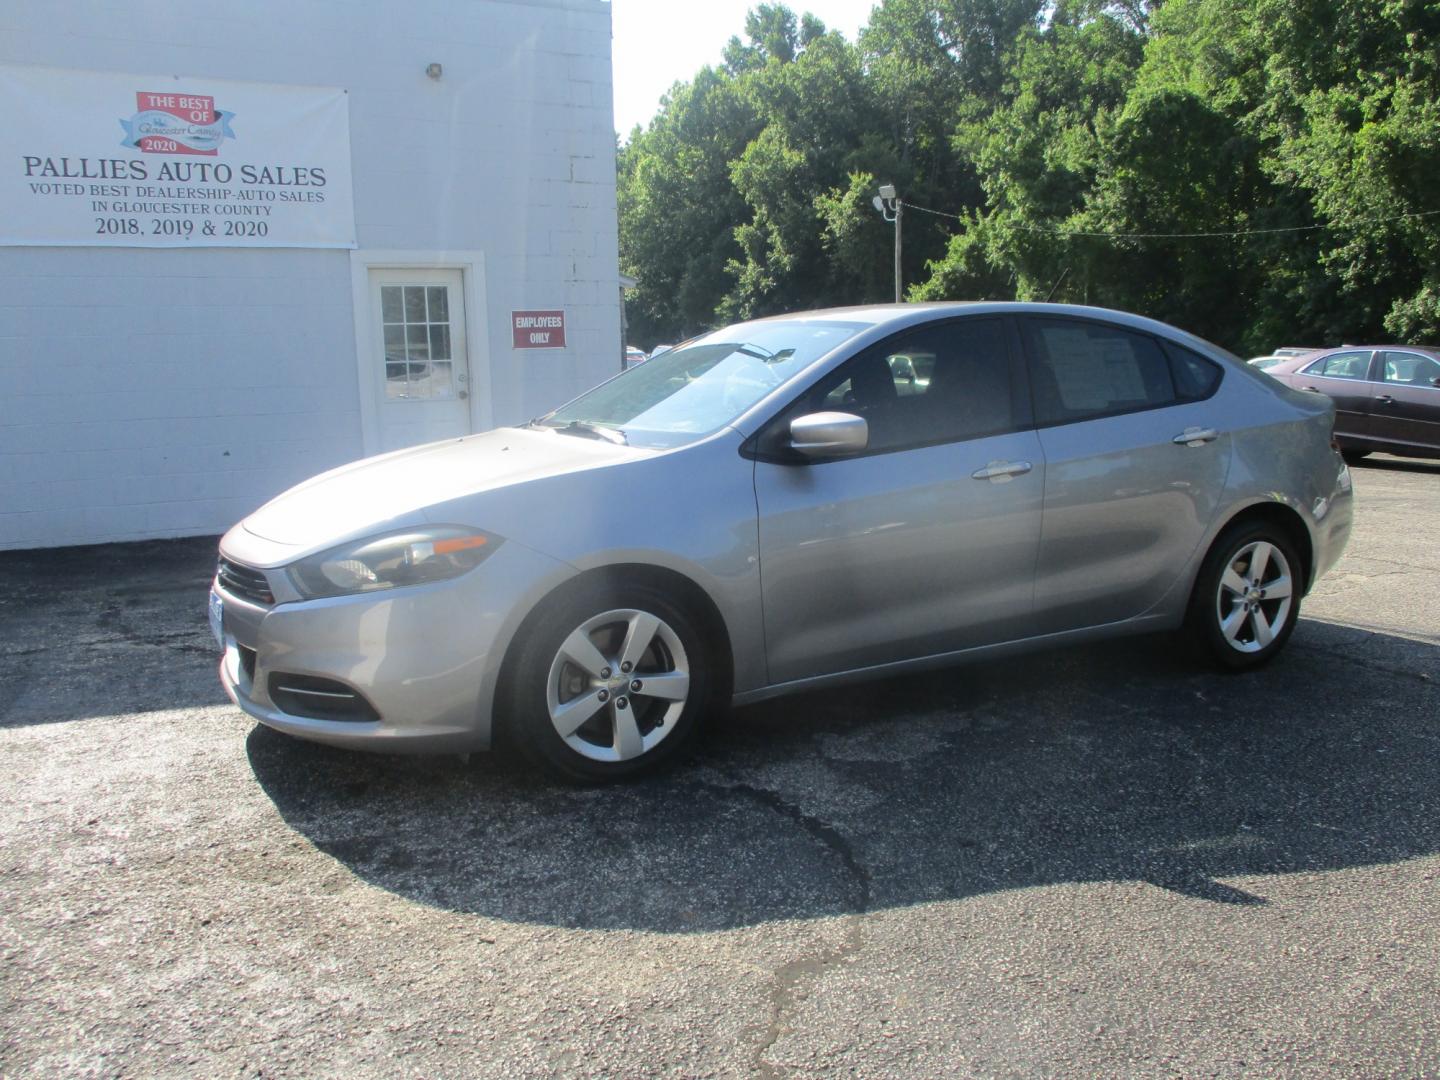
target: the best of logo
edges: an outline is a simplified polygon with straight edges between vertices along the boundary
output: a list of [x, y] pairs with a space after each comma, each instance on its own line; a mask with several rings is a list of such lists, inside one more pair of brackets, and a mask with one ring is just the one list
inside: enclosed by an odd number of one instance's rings
[[128, 120], [119, 120], [127, 135], [121, 145], [150, 153], [216, 156], [223, 139], [236, 137], [228, 125], [234, 113], [215, 110], [213, 97], [188, 94], [137, 92], [136, 97], [137, 112]]

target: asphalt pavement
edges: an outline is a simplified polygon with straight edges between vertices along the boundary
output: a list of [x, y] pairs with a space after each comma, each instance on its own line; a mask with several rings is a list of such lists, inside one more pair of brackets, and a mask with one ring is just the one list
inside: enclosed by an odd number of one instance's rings
[[394, 759], [311, 746], [253, 725], [219, 690], [204, 604], [215, 542], [200, 539], [0, 555], [0, 1076], [484, 1077], [1440, 1076], [1440, 465], [1374, 457], [1355, 469], [1357, 528], [1343, 562], [1311, 593], [1287, 652], [1263, 672], [1216, 675], [1166, 637], [1129, 640], [791, 698], [739, 711], [707, 732], [690, 760], [656, 780], [600, 790], [558, 786], [504, 757]]

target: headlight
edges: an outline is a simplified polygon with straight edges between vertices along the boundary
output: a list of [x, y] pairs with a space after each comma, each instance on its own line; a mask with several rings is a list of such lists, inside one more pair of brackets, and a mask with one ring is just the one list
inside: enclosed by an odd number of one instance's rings
[[298, 592], [307, 599], [363, 593], [454, 578], [478, 566], [500, 544], [500, 538], [477, 530], [453, 526], [416, 528], [355, 541], [299, 561], [288, 568], [289, 575]]

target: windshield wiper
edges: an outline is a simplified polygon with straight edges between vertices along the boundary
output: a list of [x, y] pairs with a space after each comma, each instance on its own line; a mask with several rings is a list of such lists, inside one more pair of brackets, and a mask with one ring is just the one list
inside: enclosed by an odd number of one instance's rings
[[734, 346], [734, 351], [767, 362], [771, 362], [776, 354], [759, 346], [745, 343]]
[[581, 420], [573, 420], [566, 424], [553, 429], [558, 433], [599, 439], [619, 445], [629, 445], [623, 430], [604, 426]]
[[790, 359], [795, 352], [795, 348], [788, 348], [775, 352], [767, 350], [760, 346], [748, 343], [743, 343], [734, 347], [736, 352], [758, 359], [767, 364], [779, 363]]

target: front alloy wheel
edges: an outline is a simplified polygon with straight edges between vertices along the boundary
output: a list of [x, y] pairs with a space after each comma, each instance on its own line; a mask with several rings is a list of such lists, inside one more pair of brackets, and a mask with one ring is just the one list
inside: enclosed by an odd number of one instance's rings
[[690, 694], [690, 671], [687, 651], [674, 629], [656, 615], [637, 609], [614, 609], [588, 618], [567, 636], [552, 661], [546, 682], [548, 715], [556, 733], [574, 752], [596, 762], [620, 762], [633, 760], [652, 750], [675, 730]]
[[556, 775], [573, 781], [600, 782], [624, 779], [654, 770], [681, 753], [717, 693], [701, 624], [674, 596], [643, 583], [595, 582], [559, 594], [547, 601], [521, 636], [509, 679], [508, 733], [529, 758]]

